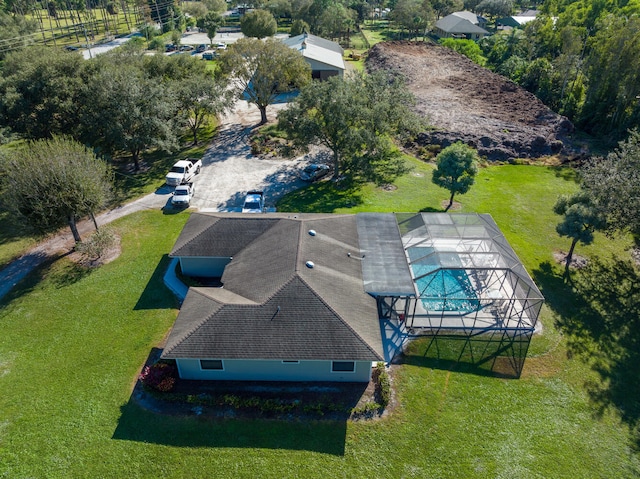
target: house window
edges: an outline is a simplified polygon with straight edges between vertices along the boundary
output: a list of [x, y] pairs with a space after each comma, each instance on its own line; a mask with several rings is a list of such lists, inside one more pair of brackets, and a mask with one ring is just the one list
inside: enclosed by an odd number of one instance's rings
[[332, 364], [332, 372], [354, 372], [355, 370], [355, 363], [352, 361], [333, 361]]
[[298, 360], [282, 360], [282, 363], [285, 364], [298, 364], [301, 362]]
[[222, 360], [205, 360], [201, 359], [200, 361], [200, 365], [202, 370], [223, 370], [223, 364]]

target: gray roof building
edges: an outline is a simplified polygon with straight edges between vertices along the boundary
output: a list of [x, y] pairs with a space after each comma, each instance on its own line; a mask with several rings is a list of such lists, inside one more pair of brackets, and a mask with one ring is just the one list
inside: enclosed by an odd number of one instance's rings
[[373, 361], [382, 359], [382, 343], [375, 299], [364, 291], [356, 219], [354, 215], [273, 215], [257, 217], [242, 215], [192, 214], [170, 255], [181, 257], [195, 256], [232, 257], [221, 276], [222, 288], [191, 288], [169, 337], [163, 354], [164, 358], [209, 357], [260, 359], [366, 360]]
[[434, 33], [438, 36], [444, 38], [465, 38], [475, 40], [482, 38], [490, 33], [479, 25], [481, 18], [471, 12], [456, 12], [442, 18], [435, 23]]

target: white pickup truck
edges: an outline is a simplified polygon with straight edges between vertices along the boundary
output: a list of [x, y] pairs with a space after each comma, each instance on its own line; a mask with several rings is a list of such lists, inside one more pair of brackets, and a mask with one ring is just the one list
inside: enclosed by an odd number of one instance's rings
[[172, 186], [176, 186], [190, 182], [198, 173], [199, 175], [202, 165], [201, 160], [189, 159], [181, 160], [175, 163], [168, 174], [166, 176], [166, 184]]
[[265, 212], [264, 194], [263, 191], [249, 191], [246, 196], [242, 209], [242, 213], [261, 213]]
[[172, 206], [179, 208], [182, 207], [188, 207], [193, 196], [195, 192], [195, 187], [194, 189], [193, 183], [189, 183], [182, 185], [178, 185], [175, 189], [172, 196], [171, 201]]

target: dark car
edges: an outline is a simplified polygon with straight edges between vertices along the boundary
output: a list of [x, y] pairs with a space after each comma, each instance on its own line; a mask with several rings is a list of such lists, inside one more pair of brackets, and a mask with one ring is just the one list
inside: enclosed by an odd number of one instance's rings
[[165, 51], [168, 52], [173, 52], [177, 50], [177, 49], [176, 45], [172, 44], [166, 44], [165, 47]]
[[324, 177], [330, 173], [331, 169], [328, 165], [322, 164], [313, 163], [305, 167], [300, 173], [300, 177], [303, 181], [312, 182], [320, 179]]
[[195, 53], [200, 53], [204, 52], [207, 48], [207, 45], [205, 44], [201, 44], [197, 46], [195, 50], [197, 52]]
[[204, 52], [202, 56], [203, 59], [206, 60], [212, 60], [215, 58], [215, 54], [212, 52]]

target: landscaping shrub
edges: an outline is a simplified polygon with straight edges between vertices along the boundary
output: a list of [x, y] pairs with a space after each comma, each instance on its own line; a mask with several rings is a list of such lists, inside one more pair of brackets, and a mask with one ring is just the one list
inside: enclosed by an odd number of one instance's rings
[[177, 369], [174, 363], [167, 362], [158, 362], [149, 366], [145, 366], [140, 376], [140, 380], [144, 386], [162, 392], [168, 392], [172, 390], [176, 382]]
[[378, 362], [372, 375], [374, 380], [376, 383], [376, 396], [382, 408], [385, 408], [389, 404], [391, 397], [391, 388], [390, 379], [383, 362]]
[[108, 250], [115, 245], [116, 241], [115, 235], [111, 229], [107, 228], [102, 228], [97, 231], [88, 239], [77, 244], [75, 248], [80, 255], [87, 260], [94, 260], [98, 259]]

